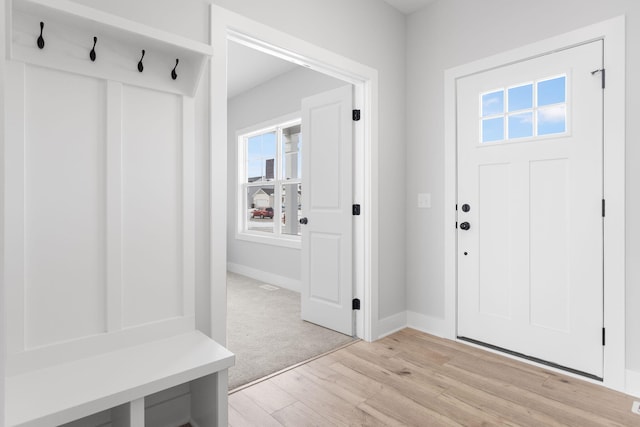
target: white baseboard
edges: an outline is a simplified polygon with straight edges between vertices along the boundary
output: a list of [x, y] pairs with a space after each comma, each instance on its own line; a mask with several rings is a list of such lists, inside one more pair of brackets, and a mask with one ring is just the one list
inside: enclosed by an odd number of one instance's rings
[[410, 311], [406, 311], [378, 320], [378, 335], [376, 339], [382, 338], [406, 327], [410, 327], [423, 332], [440, 337], [451, 339], [448, 332], [449, 328], [444, 319], [433, 317]]
[[394, 315], [378, 320], [378, 336], [374, 339], [379, 339], [405, 328], [407, 325], [407, 312], [403, 311]]
[[626, 370], [626, 383], [625, 392], [630, 395], [640, 398], [640, 372], [630, 370]]
[[301, 281], [267, 272], [243, 265], [229, 262], [227, 265], [227, 270], [234, 273], [242, 275], [270, 284], [296, 292], [301, 292]]
[[433, 335], [444, 338], [451, 339], [448, 332], [449, 328], [445, 320], [440, 318], [433, 317], [410, 311], [407, 311], [407, 326], [414, 329]]

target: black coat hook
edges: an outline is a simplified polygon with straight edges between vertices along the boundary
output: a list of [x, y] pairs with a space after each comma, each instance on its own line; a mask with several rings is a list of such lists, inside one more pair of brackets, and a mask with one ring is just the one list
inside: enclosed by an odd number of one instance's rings
[[90, 57], [91, 61], [95, 61], [96, 59], [96, 55], [95, 48], [97, 41], [97, 37], [94, 36], [93, 41], [94, 39], [94, 42], [92, 50], [90, 52]]
[[142, 50], [142, 55], [139, 62], [138, 63], [137, 67], [139, 72], [143, 72], [144, 67], [143, 66], [142, 59], [143, 59], [145, 54], [145, 50]]
[[175, 79], [176, 81], [177, 77], [176, 69], [179, 62], [179, 59], [176, 59], [176, 64], [173, 69], [171, 73], [171, 76], [174, 81]]
[[43, 39], [43, 34], [44, 22], [40, 22], [40, 35], [37, 40], [37, 46], [41, 49], [43, 49], [45, 44], [44, 37]]

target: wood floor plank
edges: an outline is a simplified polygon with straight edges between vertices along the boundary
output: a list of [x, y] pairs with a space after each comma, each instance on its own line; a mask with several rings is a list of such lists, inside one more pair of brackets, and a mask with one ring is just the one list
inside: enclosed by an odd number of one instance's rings
[[[634, 398], [612, 390], [609, 390], [597, 385], [584, 382], [562, 375], [553, 373], [542, 385], [544, 391], [558, 400], [587, 412], [594, 412], [613, 421], [622, 425], [631, 425], [627, 423], [635, 423], [640, 427], [640, 416], [634, 415], [629, 411], [635, 399]], [[600, 402], [597, 406], [592, 405], [594, 401]]]
[[381, 359], [377, 361], [369, 360], [353, 353], [349, 352], [344, 354], [344, 358], [341, 363], [347, 367], [382, 384], [399, 391], [407, 393], [407, 396], [417, 401], [429, 400], [434, 398], [441, 394], [445, 389], [423, 377], [423, 381], [408, 379], [410, 372], [406, 371], [403, 365], [395, 364], [387, 359]]
[[[479, 414], [475, 411], [465, 411], [449, 401], [437, 398], [447, 389], [440, 384], [434, 382], [432, 372], [408, 364], [402, 360], [394, 357], [389, 359], [383, 359], [379, 360], [379, 366], [386, 369], [385, 376], [378, 376], [378, 381], [394, 389], [395, 393], [401, 394], [418, 403], [425, 409], [435, 412], [454, 423], [458, 423], [467, 426], [481, 425], [486, 422], [499, 422], [500, 419], [490, 414]], [[356, 361], [365, 356], [356, 349], [352, 351], [358, 355]], [[344, 363], [350, 363], [345, 359]]]
[[229, 407], [233, 409], [234, 413], [230, 415], [230, 423], [235, 427], [253, 426], [276, 427], [282, 427], [282, 425], [261, 407], [248, 397], [246, 393], [235, 393], [229, 397]]
[[268, 413], [271, 414], [288, 406], [294, 404], [297, 400], [285, 391], [272, 382], [268, 381], [264, 381], [246, 389], [242, 394], [243, 394], [263, 409]]
[[273, 414], [273, 417], [286, 427], [329, 427], [339, 425], [334, 423], [312, 410], [304, 404], [298, 401], [293, 404], [281, 409]]
[[[370, 416], [371, 426], [376, 426], [376, 425], [396, 427], [406, 426], [406, 424], [397, 419], [396, 419], [391, 416], [380, 411], [374, 407], [365, 402], [359, 405], [357, 407]], [[368, 426], [370, 424], [365, 424]]]
[[412, 399], [405, 396], [399, 393], [395, 390], [388, 389], [384, 389], [366, 401], [367, 404], [390, 417], [398, 419], [403, 424], [411, 426], [464, 426], [464, 424], [459, 423], [443, 415], [436, 410], [426, 407]]
[[274, 382], [312, 410], [326, 418], [331, 422], [338, 425], [361, 425], [366, 415], [355, 405], [346, 401], [329, 390], [318, 385], [310, 379], [294, 370], [282, 374], [272, 379]]
[[498, 426], [590, 427], [613, 426], [640, 426], [640, 416], [631, 413], [631, 403], [637, 399], [609, 389], [473, 346], [428, 335], [412, 329], [405, 329], [373, 343], [359, 342], [230, 395], [229, 419], [231, 427], [260, 426]]
[[364, 395], [361, 391], [349, 386], [342, 385], [340, 379], [337, 375], [326, 376], [322, 374], [318, 375], [316, 373], [317, 371], [307, 366], [304, 366], [297, 370], [297, 372], [304, 376], [320, 387], [327, 390], [334, 395], [348, 403], [356, 406], [366, 400], [368, 396]]
[[509, 400], [522, 406], [527, 407], [539, 412], [545, 413], [567, 426], [584, 427], [610, 425], [617, 425], [608, 420], [557, 400], [539, 392], [537, 386], [530, 387], [526, 384], [517, 385], [508, 380], [504, 381], [490, 376], [492, 374], [483, 371], [479, 368], [470, 371], [452, 365], [450, 366], [461, 380], [475, 388], [482, 389], [501, 398]]
[[[513, 402], [507, 398], [502, 397], [502, 393], [510, 394], [514, 391], [501, 384], [496, 388], [486, 387], [486, 382], [477, 382], [456, 372], [449, 371], [443, 366], [436, 365], [435, 368], [426, 362], [420, 363], [419, 361], [415, 364], [410, 361], [406, 353], [402, 353], [397, 357], [404, 357], [404, 362], [408, 370], [415, 372], [423, 372], [425, 376], [430, 377], [432, 382], [445, 390], [438, 399], [450, 399], [454, 408], [458, 406], [453, 401], [458, 398], [468, 406], [468, 411], [473, 415], [479, 412], [487, 412], [498, 418], [505, 413], [511, 414], [510, 418], [514, 420], [516, 424], [523, 425], [536, 420], [542, 425], [548, 426], [561, 425], [556, 423], [554, 419], [541, 412], [536, 411]], [[502, 420], [499, 424], [510, 425], [510, 422]], [[499, 390], [493, 394], [486, 390]], [[467, 383], [474, 384], [470, 387]]]

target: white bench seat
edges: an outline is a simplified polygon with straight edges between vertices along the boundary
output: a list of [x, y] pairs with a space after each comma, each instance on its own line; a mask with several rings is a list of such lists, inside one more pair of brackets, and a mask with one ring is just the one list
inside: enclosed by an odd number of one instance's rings
[[139, 399], [162, 390], [222, 371], [233, 366], [235, 356], [225, 348], [198, 331], [192, 331], [165, 339], [126, 348], [100, 355], [10, 377], [6, 380], [6, 420], [8, 426], [49, 426], [62, 424]]

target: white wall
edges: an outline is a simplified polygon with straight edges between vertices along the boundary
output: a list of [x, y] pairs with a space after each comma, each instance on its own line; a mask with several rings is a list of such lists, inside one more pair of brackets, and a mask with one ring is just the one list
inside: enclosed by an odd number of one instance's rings
[[293, 113], [300, 112], [301, 100], [306, 97], [345, 85], [346, 83], [305, 68], [299, 67], [235, 97], [228, 101], [228, 201], [227, 205], [228, 215], [228, 226], [227, 249], [228, 262], [296, 281], [300, 280], [301, 269], [300, 249], [277, 246], [236, 239], [237, 198], [237, 131]]
[[[5, 365], [6, 343], [6, 329], [7, 325], [6, 318], [6, 311], [2, 310], [0, 317], [0, 427], [4, 427], [5, 401]], [[5, 129], [5, 61], [0, 61], [0, 129]], [[0, 232], [3, 236], [5, 232], [5, 211], [4, 206], [5, 190], [4, 179], [5, 171], [4, 164], [0, 168]], [[0, 239], [0, 272], [0, 304], [4, 304], [5, 298], [5, 283], [4, 279], [5, 275], [4, 257], [4, 239]], [[6, 58], [6, 31], [0, 31], [0, 58]], [[6, 0], [0, 1], [0, 22], [5, 22]], [[4, 153], [5, 139], [4, 131], [0, 133], [0, 152]]]
[[361, 0], [305, 0], [272, 0], [268, 2], [260, 0], [210, 0], [215, 4], [282, 31], [378, 70], [379, 82], [379, 146], [379, 192], [376, 196], [380, 205], [379, 220], [379, 260], [373, 260], [379, 271], [379, 319], [405, 311], [405, 280], [404, 255], [405, 239], [402, 217], [405, 195], [403, 191], [405, 158], [404, 101], [404, 79], [405, 17], [383, 1]]
[[138, 0], [134, 1], [120, 0], [72, 0], [72, 1], [134, 21], [204, 43], [209, 43], [209, 6], [207, 0]]
[[[640, 171], [635, 165], [635, 161], [640, 159], [640, 147], [635, 142], [640, 131], [640, 123], [635, 119], [640, 113], [640, 104], [634, 95], [640, 96], [640, 87], [633, 76], [640, 65], [640, 3], [634, 0], [612, 0], [604, 2], [596, 0], [539, 0], [535, 2], [515, 2], [508, 0], [439, 0], [425, 9], [410, 16], [407, 21], [407, 98], [406, 201], [407, 307], [410, 312], [437, 318], [443, 318], [444, 298], [443, 211], [444, 189], [444, 96], [443, 87], [445, 70], [450, 68], [623, 14], [627, 16], [627, 143], [627, 312], [627, 368], [640, 371], [640, 311], [633, 306], [640, 301], [640, 228], [633, 219], [640, 215]], [[432, 193], [432, 209], [418, 210], [414, 204], [418, 192]]]

